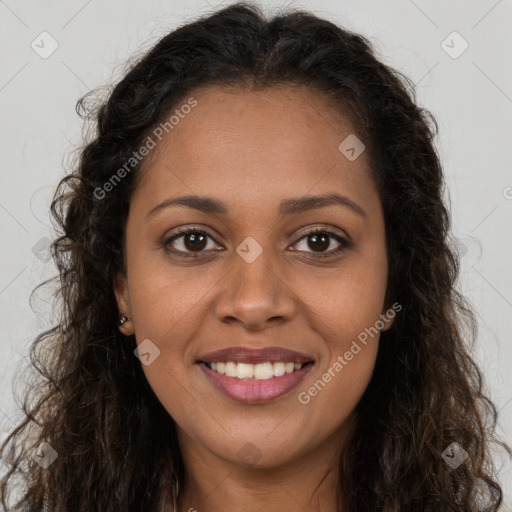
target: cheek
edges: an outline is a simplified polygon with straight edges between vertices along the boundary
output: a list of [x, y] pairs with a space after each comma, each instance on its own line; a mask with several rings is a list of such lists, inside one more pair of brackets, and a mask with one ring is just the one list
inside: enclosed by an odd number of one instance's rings
[[306, 312], [309, 316], [308, 322], [324, 341], [326, 350], [319, 363], [316, 378], [310, 387], [301, 389], [302, 394], [299, 398], [299, 402], [312, 411], [317, 410], [326, 424], [333, 423], [348, 416], [356, 406], [371, 379], [377, 355], [381, 324], [380, 319], [386, 287], [386, 269], [387, 261], [384, 254], [375, 259], [363, 261], [333, 273], [325, 284], [319, 286], [318, 279], [315, 286], [308, 287]]
[[340, 361], [336, 358], [322, 368], [317, 377], [309, 387], [299, 390], [298, 401], [303, 409], [303, 414], [307, 415], [311, 430], [315, 432], [334, 431], [346, 421], [354, 411], [372, 377], [377, 350], [377, 341], [373, 345], [365, 347], [361, 346], [361, 350], [349, 361], [342, 355]]
[[375, 326], [380, 314], [381, 296], [376, 300], [361, 293], [358, 287], [358, 296], [352, 293], [350, 287], [346, 287], [335, 294], [331, 294], [332, 304], [328, 305], [326, 300], [320, 301], [312, 325], [324, 342], [325, 349], [315, 371], [315, 378], [310, 380], [298, 390], [298, 401], [307, 413], [313, 430], [332, 429], [344, 422], [355, 409], [371, 379], [378, 351], [379, 333]]
[[190, 281], [188, 287], [185, 282], [178, 280], [174, 283], [167, 277], [167, 283], [162, 275], [160, 279], [145, 279], [138, 290], [138, 294], [132, 305], [137, 319], [136, 336], [138, 344], [149, 338], [158, 348], [159, 354], [153, 363], [142, 368], [153, 391], [170, 416], [187, 432], [193, 432], [204, 407], [205, 400], [196, 394], [191, 381], [190, 373], [193, 365], [192, 340], [200, 338], [200, 332], [204, 316], [201, 312], [201, 301], [208, 289], [201, 289], [202, 279]]
[[137, 337], [142, 339], [149, 338], [153, 339], [161, 345], [163, 350], [178, 352], [184, 349], [183, 344], [191, 339], [195, 331], [199, 329], [204, 318], [204, 306], [208, 301], [209, 293], [213, 292], [221, 276], [213, 272], [206, 272], [202, 269], [189, 270], [178, 267], [173, 268], [169, 265], [162, 268], [154, 265], [142, 266], [133, 265], [130, 277], [131, 289], [131, 299], [133, 314], [137, 321], [136, 327]]
[[331, 357], [335, 357], [349, 349], [351, 342], [359, 337], [365, 338], [364, 333], [375, 326], [382, 312], [387, 282], [386, 261], [385, 254], [383, 256], [366, 260], [354, 258], [354, 263], [338, 269], [332, 272], [322, 280], [316, 279], [309, 279], [303, 283], [303, 289], [300, 296], [304, 297], [304, 314], [308, 316], [308, 321], [328, 344], [331, 353]]

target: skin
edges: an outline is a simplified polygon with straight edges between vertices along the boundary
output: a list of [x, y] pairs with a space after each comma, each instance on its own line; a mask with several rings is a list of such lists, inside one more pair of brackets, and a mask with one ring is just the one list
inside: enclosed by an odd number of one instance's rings
[[[365, 152], [351, 162], [337, 148], [354, 130], [347, 117], [333, 111], [326, 98], [305, 87], [274, 87], [256, 92], [235, 88], [208, 87], [193, 92], [198, 105], [168, 133], [146, 161], [141, 182], [133, 194], [126, 229], [126, 274], [118, 274], [115, 290], [119, 311], [133, 319], [119, 328], [125, 335], [136, 334], [137, 344], [148, 338], [160, 349], [160, 356], [143, 368], [152, 389], [177, 424], [178, 438], [188, 474], [185, 489], [180, 489], [179, 511], [220, 511], [242, 509], [247, 512], [336, 511], [337, 459], [353, 423], [355, 408], [371, 378], [378, 349], [378, 335], [371, 340], [308, 404], [299, 403], [298, 394], [309, 389], [350, 347], [364, 329], [374, 325], [389, 306], [383, 303], [387, 285], [387, 260], [382, 207]], [[278, 346], [308, 354], [316, 364], [299, 386], [281, 398], [262, 404], [242, 404], [222, 395], [209, 382], [195, 363], [200, 354], [233, 346], [251, 347]], [[278, 206], [282, 199], [334, 192], [348, 197], [365, 211], [364, 217], [345, 207], [333, 205], [278, 218]], [[148, 219], [148, 211], [166, 199], [191, 194], [214, 197], [227, 204], [230, 214], [206, 213], [183, 206], [171, 206]], [[201, 254], [196, 260], [165, 252], [164, 243], [181, 226], [202, 228], [215, 237], [196, 250], [188, 235], [168, 244], [177, 251]], [[333, 253], [341, 244], [332, 236], [319, 250], [303, 230], [314, 227], [324, 228], [348, 240], [352, 244], [337, 255], [320, 259], [319, 254]], [[247, 236], [253, 237], [264, 250], [258, 258], [249, 264], [235, 250]], [[252, 461], [245, 461], [238, 452], [250, 442], [258, 453]], [[332, 463], [335, 467], [314, 493]], [[393, 322], [386, 320], [383, 331]]]

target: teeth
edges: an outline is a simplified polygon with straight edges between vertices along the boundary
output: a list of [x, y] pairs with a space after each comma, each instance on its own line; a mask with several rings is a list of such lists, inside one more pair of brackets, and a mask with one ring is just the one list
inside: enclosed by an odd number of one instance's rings
[[285, 374], [285, 363], [279, 362], [275, 362], [277, 363], [273, 363], [273, 373], [275, 377], [281, 376]]
[[225, 374], [229, 377], [236, 377], [237, 375], [237, 364], [233, 362], [226, 362], [225, 365]]
[[238, 363], [238, 365], [235, 365], [235, 363], [232, 363], [236, 366], [235, 373], [233, 376], [237, 376], [239, 378], [253, 378], [254, 374], [254, 365], [250, 364]]
[[229, 361], [227, 362], [216, 362], [208, 363], [211, 369], [219, 373], [224, 374], [230, 377], [235, 377], [239, 379], [245, 379], [266, 380], [284, 375], [300, 369], [305, 365], [291, 362], [276, 362], [274, 363], [268, 362], [257, 364], [237, 363]]
[[274, 374], [273, 364], [269, 362], [259, 364], [255, 365], [252, 365], [254, 373], [253, 374], [254, 378], [258, 380], [264, 380], [273, 378]]

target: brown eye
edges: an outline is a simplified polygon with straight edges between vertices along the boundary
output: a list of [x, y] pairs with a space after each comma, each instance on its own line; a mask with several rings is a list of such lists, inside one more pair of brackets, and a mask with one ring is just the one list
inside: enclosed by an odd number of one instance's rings
[[[301, 249], [300, 252], [307, 252], [318, 253], [318, 257], [326, 257], [336, 255], [340, 253], [350, 245], [347, 240], [333, 232], [323, 229], [317, 229], [306, 233], [293, 245], [297, 248], [303, 240], [307, 241], [303, 244], [312, 251]], [[332, 243], [332, 238], [340, 245], [336, 248], [327, 252]]]
[[208, 246], [208, 239], [215, 241], [207, 232], [195, 229], [186, 229], [167, 239], [163, 242], [164, 248], [169, 252], [187, 257], [193, 257], [200, 256]]

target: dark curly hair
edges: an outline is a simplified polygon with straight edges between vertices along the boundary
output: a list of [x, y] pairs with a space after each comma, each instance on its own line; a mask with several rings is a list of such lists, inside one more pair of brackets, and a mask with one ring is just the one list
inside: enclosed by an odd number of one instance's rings
[[[389, 263], [387, 301], [405, 305], [390, 329], [382, 333], [373, 376], [356, 409], [356, 424], [339, 465], [339, 510], [358, 512], [440, 511], [499, 511], [503, 494], [491, 458], [491, 443], [498, 443], [510, 454], [510, 447], [496, 437], [497, 410], [485, 393], [481, 373], [470, 354], [476, 335], [476, 319], [467, 300], [455, 289], [460, 267], [450, 232], [450, 216], [443, 197], [445, 185], [439, 158], [433, 143], [438, 128], [432, 114], [416, 105], [414, 86], [408, 78], [379, 61], [369, 41], [311, 13], [293, 9], [267, 18], [257, 6], [244, 2], [231, 5], [173, 30], [130, 66], [105, 100], [90, 102], [91, 93], [78, 100], [76, 112], [95, 124], [95, 133], [80, 151], [75, 169], [59, 182], [50, 211], [60, 230], [50, 249], [58, 270], [60, 310], [59, 324], [39, 335], [29, 350], [35, 373], [22, 404], [24, 418], [3, 443], [0, 454], [9, 468], [0, 485], [2, 505], [8, 510], [72, 512], [156, 511], [175, 500], [176, 488], [183, 488], [185, 469], [177, 441], [175, 423], [154, 394], [134, 353], [136, 337], [124, 338], [115, 324], [118, 314], [114, 291], [114, 275], [124, 269], [124, 233], [131, 198], [145, 160], [140, 161], [108, 194], [108, 200], [98, 199], [98, 190], [125, 164], [148, 136], [186, 96], [199, 87], [234, 85], [256, 90], [288, 83], [308, 86], [315, 93], [326, 96], [337, 111], [349, 114], [358, 134], [365, 139], [384, 212]], [[452, 469], [440, 455], [454, 441], [470, 455], [457, 469]], [[43, 440], [60, 456], [45, 470], [30, 456]], [[14, 505], [7, 505], [16, 483], [23, 486]]]

